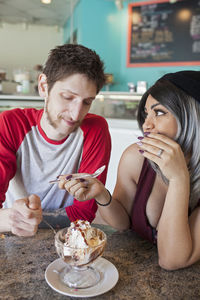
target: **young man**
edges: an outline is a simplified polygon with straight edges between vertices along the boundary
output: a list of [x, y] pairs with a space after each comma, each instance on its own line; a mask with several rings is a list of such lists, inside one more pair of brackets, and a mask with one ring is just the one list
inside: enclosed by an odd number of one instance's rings
[[[94, 199], [83, 202], [77, 201], [65, 191], [59, 189], [56, 183], [52, 185], [48, 182], [61, 174], [70, 174], [75, 172], [84, 173], [91, 173], [103, 165], [108, 166], [110, 156], [111, 144], [107, 123], [104, 118], [88, 113], [92, 103], [105, 82], [105, 77], [103, 69], [103, 63], [95, 52], [81, 45], [66, 44], [55, 48], [51, 51], [42, 73], [39, 77], [38, 87], [40, 96], [44, 98], [44, 109], [40, 110], [32, 109], [16, 109], [0, 113], [0, 208], [0, 232], [9, 231], [20, 236], [30, 236], [36, 233], [38, 226], [42, 219], [42, 210], [55, 210], [65, 207], [67, 215], [70, 221], [78, 219], [86, 219], [91, 222], [94, 218], [97, 207]], [[105, 184], [107, 169], [98, 177]]]

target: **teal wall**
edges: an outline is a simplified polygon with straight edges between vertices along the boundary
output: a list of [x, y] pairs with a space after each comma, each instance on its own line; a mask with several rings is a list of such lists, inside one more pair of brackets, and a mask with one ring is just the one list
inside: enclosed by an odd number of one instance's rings
[[[200, 66], [196, 66], [160, 67], [147, 67], [129, 68], [126, 66], [127, 48], [128, 13], [128, 3], [138, 2], [142, 2], [141, 0], [129, 1], [124, 1], [124, 6], [122, 10], [118, 10], [114, 2], [115, 1], [103, 0], [80, 0], [80, 1], [75, 9], [73, 17], [73, 31], [77, 30], [77, 42], [95, 50], [101, 57], [105, 64], [105, 72], [114, 74], [114, 79], [115, 83], [110, 88], [110, 90], [117, 91], [128, 91], [127, 82], [134, 82], [135, 84], [140, 80], [147, 80], [148, 86], [152, 85], [157, 79], [166, 73], [170, 72], [174, 72], [186, 69], [196, 70], [200, 70]], [[70, 21], [69, 19], [64, 28], [64, 42], [69, 39], [70, 35]]]

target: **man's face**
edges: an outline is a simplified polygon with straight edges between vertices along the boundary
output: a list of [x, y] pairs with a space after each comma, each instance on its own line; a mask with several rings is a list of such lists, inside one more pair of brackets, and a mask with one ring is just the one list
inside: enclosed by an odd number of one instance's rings
[[48, 137], [55, 140], [60, 140], [64, 138], [79, 127], [84, 118], [88, 112], [91, 106], [93, 100], [96, 98], [97, 88], [94, 82], [88, 79], [85, 75], [81, 74], [75, 74], [55, 83], [50, 91], [49, 95], [46, 97], [45, 102], [44, 114], [42, 118], [41, 123], [42, 128]]

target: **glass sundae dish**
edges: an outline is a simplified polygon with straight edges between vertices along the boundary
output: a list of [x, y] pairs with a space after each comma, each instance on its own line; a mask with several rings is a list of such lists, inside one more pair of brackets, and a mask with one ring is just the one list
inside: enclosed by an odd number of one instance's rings
[[98, 228], [92, 227], [88, 221], [78, 220], [71, 223], [70, 227], [59, 230], [55, 236], [55, 245], [58, 255], [62, 258], [66, 265], [61, 271], [59, 275], [62, 282], [71, 288], [87, 288], [93, 286], [98, 283], [100, 279], [100, 275], [98, 271], [94, 267], [89, 265], [100, 256], [101, 256], [104, 250], [107, 241], [106, 234]]

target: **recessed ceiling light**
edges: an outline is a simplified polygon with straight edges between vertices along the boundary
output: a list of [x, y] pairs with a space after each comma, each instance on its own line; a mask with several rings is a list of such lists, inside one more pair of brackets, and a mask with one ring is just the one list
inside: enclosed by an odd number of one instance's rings
[[50, 4], [51, 2], [51, 0], [42, 0], [40, 1], [44, 4]]

